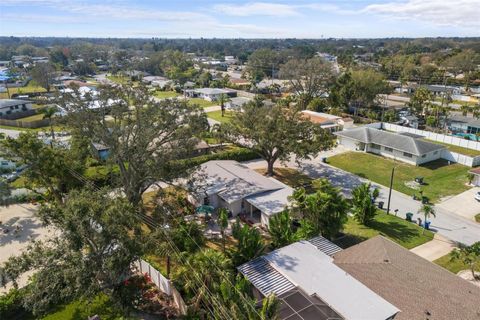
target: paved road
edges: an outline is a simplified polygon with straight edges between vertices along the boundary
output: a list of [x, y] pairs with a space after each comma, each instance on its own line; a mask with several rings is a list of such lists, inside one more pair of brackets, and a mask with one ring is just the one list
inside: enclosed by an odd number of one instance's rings
[[[328, 165], [321, 162], [321, 157], [326, 156], [330, 156], [336, 153], [342, 153], [342, 149], [337, 148], [329, 152], [320, 154], [318, 157], [312, 160], [301, 161], [300, 167], [293, 161], [289, 161], [285, 166], [297, 169], [313, 178], [328, 178], [332, 184], [340, 188], [346, 197], [350, 197], [353, 189], [360, 184], [369, 181], [353, 174]], [[436, 217], [431, 219], [431, 229], [436, 232], [453, 241], [469, 245], [480, 240], [480, 224], [460, 216], [441, 207], [436, 207]], [[404, 218], [407, 212], [414, 213], [413, 218], [415, 222], [417, 218], [425, 219], [422, 215], [417, 213], [421, 206], [421, 203], [398, 191], [392, 190], [390, 210], [393, 214], [394, 209], [399, 209], [398, 216]], [[371, 182], [380, 189], [380, 195], [377, 201], [384, 201], [386, 207], [389, 190], [387, 187]], [[266, 167], [266, 162], [257, 160], [244, 163], [249, 167], [253, 168]]]

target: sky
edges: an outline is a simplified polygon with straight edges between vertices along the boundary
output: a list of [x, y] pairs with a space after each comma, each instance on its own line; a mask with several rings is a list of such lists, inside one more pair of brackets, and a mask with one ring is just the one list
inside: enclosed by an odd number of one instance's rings
[[480, 36], [480, 0], [339, 0], [335, 1], [291, 0], [267, 1], [207, 0], [106, 0], [100, 1], [84, 0], [0, 0], [0, 36], [106, 37], [137, 38], [277, 38], [353, 38]]

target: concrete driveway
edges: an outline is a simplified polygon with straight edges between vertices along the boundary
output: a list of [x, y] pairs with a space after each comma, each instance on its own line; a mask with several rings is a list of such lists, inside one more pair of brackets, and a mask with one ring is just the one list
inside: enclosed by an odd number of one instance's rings
[[435, 206], [438, 208], [449, 211], [466, 218], [474, 220], [475, 215], [480, 214], [480, 202], [475, 199], [474, 196], [477, 192], [480, 192], [480, 187], [475, 187], [462, 193], [442, 201]]

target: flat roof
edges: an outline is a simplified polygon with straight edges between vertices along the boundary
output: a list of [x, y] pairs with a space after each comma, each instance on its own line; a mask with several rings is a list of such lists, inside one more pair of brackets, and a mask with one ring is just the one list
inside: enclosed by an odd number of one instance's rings
[[300, 241], [274, 251], [264, 257], [271, 266], [310, 296], [316, 295], [346, 319], [386, 320], [400, 311], [400, 310], [364, 285], [359, 281], [335, 265], [332, 258], [319, 250], [314, 245], [307, 241]]
[[27, 100], [13, 99], [0, 99], [0, 108], [2, 108], [19, 105], [22, 104], [28, 104], [32, 102]]

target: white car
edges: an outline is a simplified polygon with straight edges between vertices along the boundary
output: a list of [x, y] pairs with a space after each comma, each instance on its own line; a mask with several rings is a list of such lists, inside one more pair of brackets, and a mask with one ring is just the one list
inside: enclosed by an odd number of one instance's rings
[[477, 192], [474, 197], [477, 201], [480, 201], [480, 192]]

